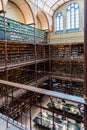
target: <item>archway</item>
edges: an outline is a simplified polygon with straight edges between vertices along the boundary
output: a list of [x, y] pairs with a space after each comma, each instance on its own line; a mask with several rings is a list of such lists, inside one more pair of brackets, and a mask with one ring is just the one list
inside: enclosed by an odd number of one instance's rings
[[33, 13], [28, 3], [24, 0], [8, 0], [8, 2], [6, 8], [6, 16], [9, 18], [11, 18], [18, 21], [26, 24], [30, 24], [34, 23], [34, 20]]
[[47, 17], [43, 11], [39, 11], [41, 12], [38, 12], [37, 17], [39, 24], [37, 24], [36, 22], [36, 26], [38, 29], [38, 25], [40, 25], [41, 29], [44, 30], [48, 30], [49, 29], [49, 25]]

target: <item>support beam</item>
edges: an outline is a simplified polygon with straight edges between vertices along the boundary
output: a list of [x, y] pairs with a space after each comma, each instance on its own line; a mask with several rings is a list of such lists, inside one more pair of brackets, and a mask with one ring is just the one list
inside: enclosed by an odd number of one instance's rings
[[87, 99], [87, 0], [84, 0], [84, 80], [85, 78], [84, 85], [84, 98]]
[[5, 13], [4, 10], [0, 10], [0, 13]]
[[[84, 0], [84, 98], [87, 102], [87, 0]], [[84, 110], [84, 122], [85, 130], [87, 130], [87, 105], [85, 105]]]

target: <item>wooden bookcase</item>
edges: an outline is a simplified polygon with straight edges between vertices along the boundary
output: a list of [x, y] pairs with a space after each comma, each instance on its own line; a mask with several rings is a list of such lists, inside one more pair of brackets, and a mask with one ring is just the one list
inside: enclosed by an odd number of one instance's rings
[[[8, 58], [7, 63], [10, 64], [20, 63], [24, 63], [26, 64], [20, 67], [13, 68], [9, 68], [8, 71], [8, 80], [20, 83], [24, 83], [25, 84], [40, 78], [46, 75], [50, 74], [50, 75], [66, 77], [70, 78], [70, 82], [73, 82], [73, 78], [82, 79], [83, 79], [84, 69], [84, 63], [83, 59], [84, 53], [84, 45], [83, 43], [67, 44], [62, 44], [64, 45], [58, 44], [50, 45], [50, 53], [49, 50], [49, 45], [43, 44], [44, 45], [38, 44], [31, 44], [23, 42], [16, 42], [8, 41], [7, 44], [7, 56]], [[5, 61], [5, 46], [3, 40], [2, 42], [0, 40], [0, 58], [1, 64], [2, 66]], [[1, 72], [0, 77], [2, 77], [4, 80], [4, 74], [5, 73]], [[69, 88], [67, 85], [67, 90], [66, 92], [68, 93]], [[26, 62], [31, 62], [31, 64], [28, 64], [27, 66]], [[62, 92], [65, 92], [64, 88], [62, 88]], [[49, 65], [51, 66], [51, 70], [50, 71]], [[76, 91], [81, 92], [77, 90], [79, 88], [77, 87]], [[35, 45], [36, 47], [36, 52], [35, 49]], [[30, 61], [34, 61], [33, 63]], [[73, 90], [72, 95], [74, 92]]]
[[[55, 87], [53, 87], [53, 89], [61, 92], [72, 94], [72, 95], [83, 96], [84, 90], [84, 82], [81, 80], [84, 79], [84, 58], [83, 60], [84, 54], [84, 44], [82, 43], [74, 43], [72, 44], [64, 44], [62, 45], [58, 44], [54, 45], [50, 45], [51, 47], [51, 58], [50, 56], [51, 62], [51, 68], [50, 73], [51, 71], [51, 76], [55, 76], [53, 77], [57, 78], [58, 83], [64, 82], [66, 87], [62, 87], [62, 85], [59, 85]], [[60, 76], [63, 79], [59, 79]], [[69, 83], [66, 83], [67, 82]]]
[[35, 65], [30, 65], [28, 66], [20, 67], [13, 69], [8, 70], [8, 80], [11, 81], [20, 83], [24, 83], [25, 84], [33, 80], [35, 80]]
[[80, 78], [84, 78], [84, 65], [82, 61], [72, 61], [71, 64], [71, 73], [72, 77]]
[[15, 42], [8, 42], [7, 46], [8, 52], [7, 51], [8, 55], [8, 63], [15, 63], [20, 62], [18, 63], [28, 61], [35, 60], [35, 46], [32, 44], [23, 43]]
[[70, 51], [70, 45], [65, 45], [67, 44], [63, 45], [58, 44], [60, 45], [57, 44], [55, 45], [51, 45], [51, 58], [62, 59], [66, 58], [64, 59], [69, 58], [70, 58], [71, 52], [70, 53], [71, 49]]
[[[49, 58], [49, 47], [48, 45], [44, 45], [38, 44], [36, 46], [36, 52], [35, 49], [35, 44], [31, 44], [23, 42], [14, 42], [10, 41], [10, 43], [8, 40], [7, 45], [7, 63], [9, 64], [13, 63], [11, 64], [18, 63], [27, 62], [31, 61], [40, 60], [44, 59]], [[5, 62], [5, 43], [0, 41], [0, 66], [4, 64]]]
[[[73, 95], [81, 97], [85, 96], [84, 95], [84, 82], [80, 81], [75, 81], [74, 79], [72, 80], [69, 78], [63, 78], [62, 76], [58, 78], [56, 75], [56, 77], [52, 76], [51, 80], [49, 79], [44, 82], [40, 84], [39, 83], [39, 87], [41, 87], [47, 89], [51, 89], [51, 90], [60, 92]], [[52, 85], [51, 86], [51, 87], [48, 86]]]
[[70, 76], [71, 74], [70, 66], [70, 62], [67, 60], [52, 60], [51, 63], [51, 71], [52, 75], [57, 75], [60, 76], [58, 75], [65, 76]]
[[20, 49], [20, 55], [21, 61], [28, 61], [35, 60], [35, 46], [32, 44], [27, 44], [21, 43], [20, 46], [19, 51]]
[[0, 66], [5, 64], [5, 45], [3, 41], [0, 41]]

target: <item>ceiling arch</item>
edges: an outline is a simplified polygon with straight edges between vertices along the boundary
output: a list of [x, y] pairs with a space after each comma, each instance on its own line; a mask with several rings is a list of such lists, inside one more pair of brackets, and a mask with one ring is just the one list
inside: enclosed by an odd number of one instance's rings
[[[30, 24], [34, 23], [34, 18], [32, 10], [28, 3], [24, 0], [8, 0], [8, 2], [11, 2], [15, 4], [20, 10], [23, 15], [25, 23], [26, 24]], [[26, 14], [26, 12], [27, 12], [27, 13]]]
[[47, 17], [43, 11], [39, 11], [41, 12], [38, 12], [37, 16], [41, 24], [42, 30], [48, 30], [49, 29], [49, 25]]
[[55, 10], [63, 4], [69, 1], [72, 1], [70, 0], [29, 0], [32, 2], [36, 4], [37, 5], [38, 3], [38, 7], [48, 14], [48, 15], [52, 16]]

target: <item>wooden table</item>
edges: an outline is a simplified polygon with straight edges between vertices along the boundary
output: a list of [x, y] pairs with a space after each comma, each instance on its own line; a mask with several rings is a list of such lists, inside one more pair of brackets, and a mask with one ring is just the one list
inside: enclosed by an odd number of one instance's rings
[[50, 102], [46, 105], [50, 108], [56, 110], [61, 114], [64, 113], [62, 114], [66, 114], [67, 117], [67, 115], [71, 118], [76, 118], [74, 119], [81, 121], [79, 122], [83, 122], [83, 120], [84, 112], [80, 111], [78, 107], [72, 104], [59, 102]]
[[41, 115], [40, 114], [34, 118], [33, 121], [37, 124], [47, 128], [47, 129], [52, 130], [53, 130], [53, 124], [54, 126], [54, 128], [57, 130], [57, 129], [60, 130], [80, 130], [80, 128], [78, 124], [77, 123], [73, 123], [69, 122], [69, 123], [66, 121], [56, 117], [54, 117], [54, 124], [53, 122], [53, 116], [49, 114], [48, 114], [44, 116], [44, 115], [45, 114]]

